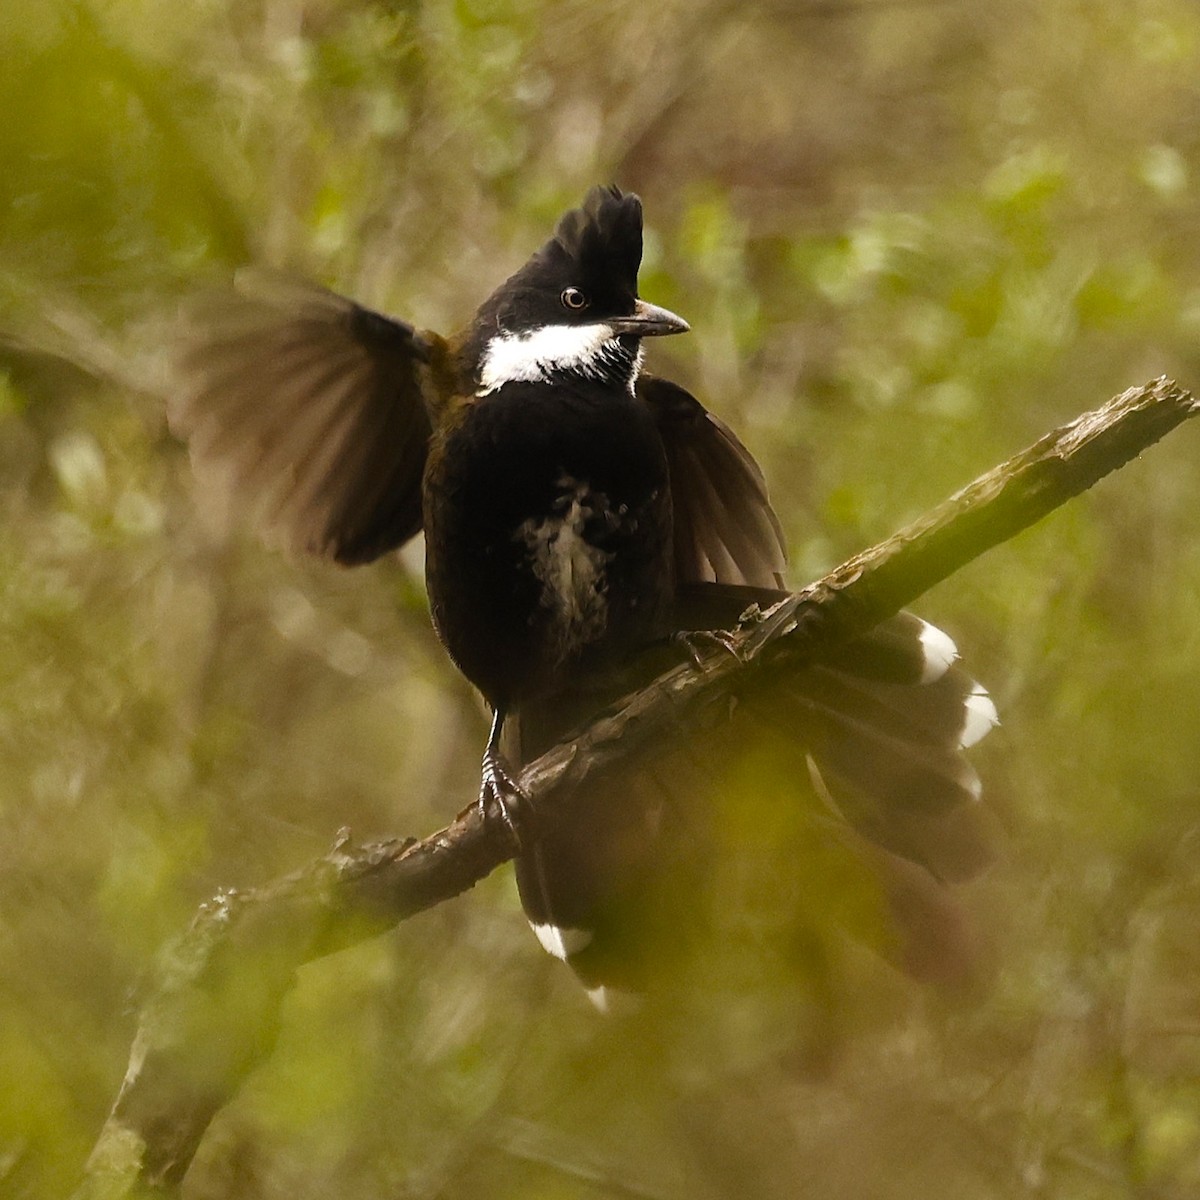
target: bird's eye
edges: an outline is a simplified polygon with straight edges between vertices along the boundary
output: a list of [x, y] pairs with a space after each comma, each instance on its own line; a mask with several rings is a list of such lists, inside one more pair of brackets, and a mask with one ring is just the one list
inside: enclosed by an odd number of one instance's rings
[[589, 302], [584, 293], [576, 287], [567, 287], [561, 294], [560, 299], [565, 308], [577, 311], [586, 308]]

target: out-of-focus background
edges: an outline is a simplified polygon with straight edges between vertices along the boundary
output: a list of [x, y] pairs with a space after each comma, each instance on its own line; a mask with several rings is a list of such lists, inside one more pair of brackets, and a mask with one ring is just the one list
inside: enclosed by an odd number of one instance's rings
[[[1200, 387], [1200, 8], [1186, 0], [884, 0], [372, 3], [367, 0], [5, 1], [0, 48], [0, 1194], [42, 1200], [71, 1187], [123, 1074], [138, 1000], [156, 951], [217, 888], [261, 883], [327, 850], [342, 825], [358, 838], [432, 831], [471, 797], [485, 728], [482, 709], [434, 641], [425, 608], [419, 552], [353, 572], [286, 559], [207, 519], [157, 397], [168, 319], [181, 297], [247, 261], [286, 267], [417, 323], [449, 331], [533, 249], [590, 184], [612, 180], [643, 195], [648, 223], [642, 294], [685, 315], [695, 331], [650, 353], [742, 433], [770, 477], [799, 584], [880, 537], [1057, 423], [1161, 372]], [[1086, 496], [937, 588], [918, 607], [949, 630], [998, 701], [1005, 724], [975, 755], [1008, 836], [1005, 861], [966, 893], [990, 965], [979, 988], [952, 998], [908, 985], [873, 960], [856, 965], [794, 1044], [730, 1046], [720, 1086], [692, 1086], [681, 1055], [654, 1054], [593, 1013], [572, 981], [528, 936], [508, 870], [387, 936], [305, 968], [285, 1009], [278, 1051], [213, 1127], [188, 1180], [188, 1197], [290, 1197], [1187, 1197], [1200, 1189], [1200, 431], [1186, 428]]]

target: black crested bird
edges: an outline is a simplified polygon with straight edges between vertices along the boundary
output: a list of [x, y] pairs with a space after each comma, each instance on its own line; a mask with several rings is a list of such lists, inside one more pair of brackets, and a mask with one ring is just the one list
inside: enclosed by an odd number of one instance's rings
[[[196, 471], [254, 516], [265, 534], [284, 545], [353, 566], [378, 558], [425, 530], [428, 591], [436, 630], [453, 659], [490, 704], [494, 718], [483, 761], [480, 805], [520, 819], [521, 797], [509, 772], [563, 737], [593, 709], [662, 666], [651, 650], [679, 632], [729, 628], [752, 603], [767, 604], [782, 596], [785, 547], [759, 468], [732, 432], [681, 387], [642, 372], [643, 338], [687, 331], [684, 320], [637, 297], [643, 216], [638, 196], [596, 187], [524, 266], [490, 295], [465, 331], [446, 340], [312, 286], [265, 275], [242, 276], [240, 289], [194, 312], [169, 406], [173, 428], [187, 439]], [[793, 783], [810, 787], [825, 818], [880, 871], [883, 902], [900, 920], [934, 925], [928, 951], [910, 929], [898, 954], [916, 975], [954, 974], [932, 958], [954, 954], [957, 929], [941, 898], [942, 884], [973, 875], [989, 857], [978, 777], [961, 753], [996, 723], [991, 699], [958, 666], [951, 638], [916, 617], [901, 613], [822, 664], [744, 697], [742, 724], [783, 728], [797, 755]], [[689, 900], [679, 883], [703, 875], [702, 854], [659, 886], [689, 854], [677, 848], [712, 822], [696, 812], [695, 780], [675, 757], [633, 769], [572, 807], [572, 816], [521, 839], [516, 866], [523, 905], [544, 947], [573, 966], [589, 987], [639, 986]]]

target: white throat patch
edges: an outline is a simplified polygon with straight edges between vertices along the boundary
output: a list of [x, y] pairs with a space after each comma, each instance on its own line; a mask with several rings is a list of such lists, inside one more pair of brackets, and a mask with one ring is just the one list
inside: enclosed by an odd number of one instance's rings
[[641, 359], [641, 348], [629, 364], [630, 356], [606, 322], [584, 325], [549, 325], [524, 334], [500, 333], [488, 340], [481, 362], [478, 395], [484, 396], [511, 382], [547, 382], [556, 374], [574, 374], [589, 378], [603, 378], [630, 364], [630, 379], [635, 378]]

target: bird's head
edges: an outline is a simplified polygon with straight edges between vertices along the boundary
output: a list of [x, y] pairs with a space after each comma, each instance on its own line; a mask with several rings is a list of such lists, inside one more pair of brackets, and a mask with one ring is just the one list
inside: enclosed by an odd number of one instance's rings
[[641, 337], [686, 332], [689, 326], [681, 317], [637, 298], [637, 277], [642, 251], [642, 212], [640, 198], [611, 187], [593, 187], [581, 207], [563, 215], [552, 238], [483, 303], [473, 323], [468, 344], [477, 366], [478, 393], [484, 395], [512, 381], [547, 382], [566, 376], [590, 378], [632, 386], [641, 361]]

